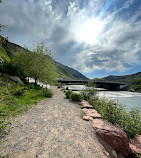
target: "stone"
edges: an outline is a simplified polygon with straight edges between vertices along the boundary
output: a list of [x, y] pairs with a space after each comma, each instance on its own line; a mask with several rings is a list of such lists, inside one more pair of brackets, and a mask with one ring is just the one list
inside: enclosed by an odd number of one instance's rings
[[88, 121], [94, 119], [91, 117], [87, 116], [83, 116], [82, 119]]
[[94, 109], [90, 109], [84, 108], [82, 109], [85, 113], [85, 115], [90, 117], [97, 118], [102, 118], [102, 116]]
[[18, 76], [8, 76], [9, 78], [10, 79], [21, 84], [24, 84]]
[[84, 103], [86, 104], [81, 105], [81, 109], [85, 108], [89, 109], [93, 109], [93, 106], [88, 103]]
[[136, 154], [141, 153], [141, 135], [136, 135], [135, 138], [129, 140], [129, 145], [131, 153]]
[[110, 123], [104, 120], [100, 119], [94, 119], [92, 120], [93, 126], [93, 127], [98, 135], [107, 143], [115, 150], [118, 152], [121, 152], [124, 156], [128, 156], [129, 152], [129, 142], [126, 134], [123, 130], [123, 129], [117, 126], [113, 125]]
[[81, 107], [82, 110], [84, 108], [93, 109], [93, 106], [88, 103], [90, 102], [88, 102], [84, 100], [85, 101], [83, 101], [80, 103]]
[[96, 113], [87, 113], [86, 116], [89, 116], [95, 118], [102, 118], [100, 114]]
[[86, 101], [84, 99], [81, 103], [80, 101], [80, 105], [82, 106], [87, 103], [90, 104]]

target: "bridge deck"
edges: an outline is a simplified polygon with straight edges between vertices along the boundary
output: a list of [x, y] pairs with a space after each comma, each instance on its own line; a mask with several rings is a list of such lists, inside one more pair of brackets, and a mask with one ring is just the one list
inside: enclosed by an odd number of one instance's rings
[[61, 79], [63, 80], [57, 80], [58, 82], [65, 83], [86, 83], [90, 82], [98, 84], [107, 84], [120, 85], [124, 85], [126, 84], [122, 82], [118, 82], [106, 81], [102, 81], [88, 80], [69, 80], [63, 79], [65, 80]]

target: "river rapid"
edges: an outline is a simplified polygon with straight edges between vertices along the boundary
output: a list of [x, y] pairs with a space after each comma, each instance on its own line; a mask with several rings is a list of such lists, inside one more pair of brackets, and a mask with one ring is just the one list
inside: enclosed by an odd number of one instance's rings
[[[97, 95], [100, 97], [105, 98], [111, 99], [116, 101], [117, 102], [122, 105], [126, 105], [128, 111], [132, 109], [133, 108], [138, 108], [140, 111], [141, 113], [141, 93], [132, 92], [124, 91], [99, 91]], [[73, 90], [78, 93], [83, 90], [86, 89], [86, 86], [82, 85], [66, 85], [64, 88], [68, 87], [69, 89]]]
[[128, 106], [127, 107], [127, 109], [128, 111], [133, 108], [138, 108], [141, 112], [141, 93], [130, 92], [126, 91], [100, 91], [102, 92], [98, 92], [98, 95], [101, 97], [103, 97], [115, 100], [117, 102], [120, 104]]

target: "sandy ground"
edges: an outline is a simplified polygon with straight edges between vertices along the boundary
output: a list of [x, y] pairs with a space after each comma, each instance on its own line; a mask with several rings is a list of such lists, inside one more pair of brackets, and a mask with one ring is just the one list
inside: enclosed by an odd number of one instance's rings
[[10, 158], [36, 158], [34, 157], [43, 158], [107, 158], [109, 157], [103, 146], [100, 144], [98, 140], [94, 130], [92, 128], [92, 123], [82, 120], [80, 116], [81, 112], [80, 106], [76, 103], [71, 102], [67, 99], [65, 99], [65, 95], [61, 91], [54, 87], [51, 87], [55, 95], [50, 99], [42, 100], [38, 104], [34, 106], [27, 112], [17, 117], [13, 125], [13, 128], [0, 145], [0, 157], [8, 154]]

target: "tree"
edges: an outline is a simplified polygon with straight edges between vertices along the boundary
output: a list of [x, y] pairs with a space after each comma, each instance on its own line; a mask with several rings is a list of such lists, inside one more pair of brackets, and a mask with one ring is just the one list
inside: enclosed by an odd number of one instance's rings
[[[6, 28], [7, 26], [8, 25], [4, 25], [0, 24], [0, 33], [2, 28]], [[0, 0], [0, 5], [2, 2], [2, 0]]]
[[54, 80], [56, 79], [57, 75], [53, 59], [52, 58], [50, 55], [52, 51], [45, 48], [43, 43], [39, 43], [41, 44], [37, 44], [36, 48], [34, 48], [34, 51], [29, 51], [28, 49], [22, 50], [18, 53], [16, 53], [13, 57], [11, 61], [15, 66], [20, 68], [26, 76], [31, 77], [35, 79], [35, 84], [37, 84], [37, 80], [39, 80], [43, 82], [47, 82], [50, 83]]

